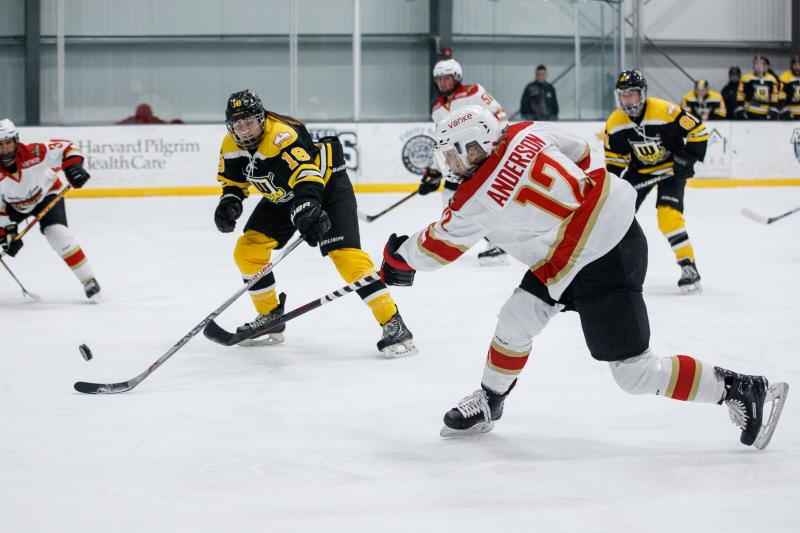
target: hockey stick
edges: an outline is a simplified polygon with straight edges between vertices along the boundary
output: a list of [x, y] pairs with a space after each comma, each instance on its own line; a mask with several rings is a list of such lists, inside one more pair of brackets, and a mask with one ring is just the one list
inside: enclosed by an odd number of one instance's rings
[[293, 319], [365, 286], [381, 279], [380, 273], [373, 273], [363, 277], [322, 297], [307, 303], [289, 312], [257, 329], [249, 331], [243, 334], [238, 332], [230, 332], [221, 327], [213, 320], [209, 321], [202, 333], [213, 342], [227, 346], [231, 346], [243, 341], [268, 333], [283, 324]]
[[387, 213], [418, 194], [418, 190], [416, 190], [390, 206], [379, 213], [375, 215], [367, 215], [359, 210], [357, 213], [359, 219], [368, 223], [373, 221]]
[[[74, 384], [75, 390], [82, 393], [91, 394], [105, 394], [126, 392], [134, 388], [151, 374], [198, 333], [211, 321], [226, 309], [260, 279], [272, 271], [276, 265], [280, 262], [304, 240], [301, 236], [288, 244], [280, 256], [260, 270], [228, 299], [193, 328], [164, 354], [139, 375], [127, 381], [107, 384], [93, 383], [79, 381]], [[79, 350], [84, 355], [83, 344]]]
[[58, 194], [45, 208], [41, 210], [27, 226], [16, 236], [15, 240], [20, 239], [52, 209], [65, 195], [72, 187], [72, 185], [68, 184]]
[[652, 185], [656, 184], [660, 182], [674, 177], [675, 176], [671, 174], [667, 174], [652, 178], [636, 184], [632, 186], [635, 190], [639, 190]]
[[[50, 211], [64, 196], [72, 187], [69, 183], [65, 188], [61, 190], [53, 201], [52, 201], [34, 217], [34, 218], [21, 232], [17, 234], [13, 240], [16, 241], [20, 239]], [[1, 258], [8, 253], [3, 250], [0, 254], [0, 258]]]
[[24, 296], [30, 297], [33, 301], [38, 302], [42, 299], [34, 293], [27, 291], [20, 281], [2, 259], [2, 255], [0, 255], [0, 262], [3, 266], [8, 272], [17, 284], [18, 284], [22, 291]]
[[799, 206], [784, 213], [772, 217], [768, 217], [755, 212], [745, 207], [741, 211], [742, 215], [755, 221], [764, 224], [771, 224], [779, 220], [797, 212], [800, 212], [800, 206]]

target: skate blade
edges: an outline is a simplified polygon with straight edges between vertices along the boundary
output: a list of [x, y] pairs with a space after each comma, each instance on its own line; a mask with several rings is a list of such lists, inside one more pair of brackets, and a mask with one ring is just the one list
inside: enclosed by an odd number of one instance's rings
[[773, 383], [769, 388], [765, 399], [765, 403], [771, 403], [771, 410], [766, 423], [763, 423], [755, 440], [753, 446], [760, 450], [766, 448], [770, 441], [778, 423], [789, 388], [788, 383]]
[[499, 256], [478, 258], [479, 265], [483, 267], [500, 266], [509, 265], [507, 254], [504, 254]]
[[450, 438], [452, 437], [459, 438], [481, 433], [486, 433], [492, 430], [494, 426], [494, 421], [487, 422], [482, 422], [475, 425], [470, 428], [463, 430], [454, 429], [444, 425], [440, 431], [440, 437]]
[[266, 346], [279, 344], [285, 342], [285, 337], [283, 333], [269, 333], [264, 336], [252, 339], [248, 339], [240, 342], [236, 345], [246, 347]]
[[681, 294], [687, 295], [696, 294], [702, 292], [702, 285], [698, 282], [693, 284], [681, 286], [680, 288]]
[[385, 357], [390, 359], [411, 356], [419, 352], [417, 348], [413, 343], [413, 339], [408, 339], [408, 340], [389, 346], [381, 350]]

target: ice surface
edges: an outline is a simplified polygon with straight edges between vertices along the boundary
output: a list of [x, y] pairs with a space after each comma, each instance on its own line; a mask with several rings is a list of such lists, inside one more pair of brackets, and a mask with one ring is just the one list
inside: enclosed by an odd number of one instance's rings
[[[219, 235], [212, 221], [215, 197], [69, 200], [70, 221], [103, 286], [105, 304], [87, 305], [80, 285], [37, 232], [30, 233], [18, 258], [7, 261], [28, 288], [44, 297], [40, 304], [28, 303], [6, 273], [0, 272], [0, 526], [1, 532], [396, 532], [422, 531], [661, 532], [800, 531], [800, 429], [796, 405], [800, 404], [800, 329], [798, 325], [800, 214], [765, 227], [739, 215], [743, 205], [768, 214], [784, 212], [800, 203], [800, 188], [687, 190], [689, 233], [696, 248], [704, 293], [681, 297], [675, 284], [680, 274], [665, 240], [658, 232], [651, 198], [638, 216], [650, 240], [650, 267], [645, 289], [653, 331], [652, 348], [659, 354], [689, 353], [709, 363], [789, 382], [794, 388], [770, 447], [762, 453], [742, 446], [724, 407], [626, 395], [616, 386], [606, 365], [589, 358], [576, 314], [559, 315], [536, 342], [529, 363], [494, 432], [469, 439], [445, 440], [438, 436], [443, 413], [478, 386], [497, 311], [525, 270], [518, 264], [488, 269], [477, 266], [479, 246], [450, 268], [418, 275], [415, 287], [392, 290], [421, 351], [416, 357], [385, 361], [375, 348], [381, 330], [358, 298], [350, 295], [289, 323], [284, 345], [251, 349], [221, 347], [199, 335], [132, 392], [114, 396], [86, 396], [72, 391], [73, 381], [120, 381], [135, 377], [238, 288], [239, 278], [231, 256], [236, 234]], [[344, 285], [331, 263], [304, 245], [276, 269], [280, 289], [287, 292], [289, 310]], [[415, 231], [438, 216], [439, 198], [434, 195], [413, 200], [362, 229], [363, 246], [377, 259], [388, 234]], [[218, 319], [230, 329], [255, 315], [245, 296]], [[375, 214], [401, 195], [361, 195], [360, 209]], [[76, 347], [85, 342], [94, 350], [94, 360], [85, 363]]]

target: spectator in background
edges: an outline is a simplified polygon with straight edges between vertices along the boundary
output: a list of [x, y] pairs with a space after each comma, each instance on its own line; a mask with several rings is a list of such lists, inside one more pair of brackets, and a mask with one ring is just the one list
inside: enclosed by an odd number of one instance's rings
[[737, 107], [736, 111], [739, 118], [749, 120], [765, 120], [776, 119], [778, 114], [778, 105], [779, 83], [777, 78], [770, 70], [770, 61], [764, 56], [759, 54], [753, 58], [753, 72], [744, 75], [741, 80], [737, 92]]
[[116, 123], [119, 124], [166, 124], [166, 121], [154, 115], [151, 107], [147, 104], [142, 103], [137, 106], [135, 114]]
[[741, 76], [741, 69], [737, 66], [731, 66], [729, 69], [729, 82], [723, 88], [721, 92], [727, 114], [727, 118], [731, 120], [736, 120], [735, 112], [737, 105], [736, 98]]
[[553, 121], [558, 120], [559, 109], [556, 92], [555, 88], [547, 81], [547, 68], [543, 65], [539, 65], [536, 69], [535, 76], [535, 80], [526, 86], [521, 97], [520, 109], [520, 113], [523, 119], [528, 120]]
[[725, 104], [720, 93], [709, 89], [708, 81], [702, 78], [697, 80], [693, 90], [684, 95], [681, 104], [681, 108], [685, 111], [699, 118], [703, 121], [726, 119], [726, 109]]
[[779, 98], [780, 102], [781, 114], [780, 118], [784, 120], [796, 120], [800, 119], [800, 55], [796, 54], [791, 58], [790, 69], [784, 72], [780, 77], [780, 93]]

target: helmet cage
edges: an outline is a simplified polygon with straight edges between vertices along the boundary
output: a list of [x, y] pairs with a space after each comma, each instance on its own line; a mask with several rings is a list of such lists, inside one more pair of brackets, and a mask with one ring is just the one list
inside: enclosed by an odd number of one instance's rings
[[[617, 106], [627, 115], [631, 117], [636, 117], [640, 116], [644, 107], [646, 98], [646, 87], [630, 87], [628, 88], [615, 90], [615, 95]], [[640, 100], [638, 104], [624, 105], [623, 104], [620, 97], [624, 94], [633, 93], [638, 92], [640, 96]]]
[[259, 145], [264, 135], [265, 129], [265, 112], [247, 116], [236, 119], [232, 119], [226, 120], [226, 127], [231, 136], [238, 146], [247, 149], [255, 148]]

